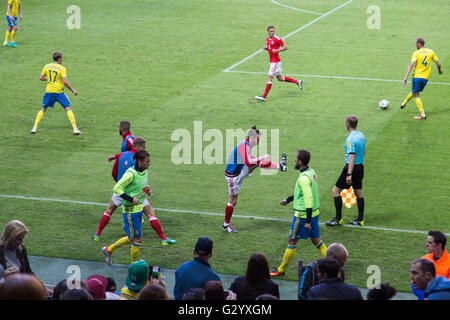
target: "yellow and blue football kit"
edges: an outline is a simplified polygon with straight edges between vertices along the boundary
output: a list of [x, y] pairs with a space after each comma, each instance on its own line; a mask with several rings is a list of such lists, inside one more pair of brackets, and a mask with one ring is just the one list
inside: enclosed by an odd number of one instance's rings
[[6, 12], [6, 18], [8, 25], [8, 29], [6, 32], [4, 44], [9, 46], [9, 39], [11, 36], [11, 42], [13, 47], [15, 47], [15, 40], [16, 30], [12, 29], [10, 32], [9, 28], [17, 27], [17, 21], [18, 9], [20, 5], [20, 0], [8, 0], [8, 5], [11, 5], [11, 9], [12, 21], [10, 15], [10, 14], [8, 10]]

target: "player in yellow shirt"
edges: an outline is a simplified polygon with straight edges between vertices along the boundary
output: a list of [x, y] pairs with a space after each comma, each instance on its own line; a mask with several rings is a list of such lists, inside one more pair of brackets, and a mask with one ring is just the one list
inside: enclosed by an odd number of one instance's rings
[[[19, 0], [8, 0], [6, 15], [6, 17], [8, 24], [8, 28], [5, 36], [5, 40], [2, 46], [7, 46], [16, 47], [15, 38], [16, 33], [18, 29], [17, 20], [17, 16], [20, 12], [20, 20], [23, 21], [23, 13], [21, 4]], [[11, 43], [8, 41], [11, 36]]]
[[425, 87], [430, 76], [431, 70], [431, 61], [435, 62], [437, 66], [439, 74], [443, 73], [440, 62], [439, 62], [437, 57], [433, 50], [424, 47], [425, 43], [424, 38], [417, 38], [415, 44], [418, 50], [413, 53], [411, 60], [403, 80], [402, 85], [406, 84], [408, 76], [414, 65], [415, 67], [412, 79], [412, 90], [405, 99], [401, 105], [401, 109], [405, 108], [406, 105], [411, 99], [414, 96], [416, 104], [421, 115], [413, 117], [416, 119], [426, 119], [426, 115], [423, 109], [423, 104], [419, 94]]
[[41, 109], [37, 115], [34, 126], [30, 133], [35, 134], [39, 123], [42, 119], [48, 106], [53, 107], [57, 100], [66, 111], [70, 122], [73, 128], [75, 136], [83, 133], [77, 128], [74, 115], [70, 107], [70, 103], [63, 89], [65, 85], [75, 96], [79, 93], [72, 88], [67, 79], [66, 69], [62, 64], [63, 57], [61, 52], [54, 52], [53, 57], [54, 63], [51, 63], [44, 66], [39, 79], [47, 82], [46, 92], [44, 96]]

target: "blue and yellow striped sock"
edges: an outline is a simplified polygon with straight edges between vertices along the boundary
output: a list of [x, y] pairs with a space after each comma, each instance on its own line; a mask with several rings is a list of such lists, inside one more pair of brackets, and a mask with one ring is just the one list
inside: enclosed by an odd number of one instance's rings
[[322, 258], [325, 258], [326, 257], [327, 247], [322, 240], [316, 247], [319, 251]]

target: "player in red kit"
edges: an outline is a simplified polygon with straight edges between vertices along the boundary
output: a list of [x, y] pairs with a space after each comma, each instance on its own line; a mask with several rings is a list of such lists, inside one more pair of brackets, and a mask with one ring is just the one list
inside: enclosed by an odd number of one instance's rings
[[279, 52], [287, 50], [287, 46], [286, 45], [281, 38], [275, 35], [275, 26], [270, 26], [267, 28], [269, 36], [266, 39], [266, 46], [263, 47], [263, 50], [267, 50], [269, 54], [270, 62], [270, 67], [267, 79], [266, 87], [263, 96], [255, 96], [256, 99], [263, 101], [265, 101], [268, 94], [271, 88], [272, 84], [273, 77], [276, 76], [279, 81], [295, 83], [300, 88], [298, 89], [302, 90], [302, 80], [298, 80], [288, 77], [282, 76], [281, 61]]

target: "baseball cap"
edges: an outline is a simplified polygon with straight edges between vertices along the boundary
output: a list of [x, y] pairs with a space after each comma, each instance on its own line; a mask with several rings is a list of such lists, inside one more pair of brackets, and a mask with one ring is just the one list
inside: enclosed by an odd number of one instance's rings
[[129, 289], [137, 293], [146, 283], [148, 279], [149, 272], [149, 268], [147, 263], [143, 260], [139, 260], [131, 264], [128, 269], [128, 275], [126, 280], [126, 284]]
[[212, 251], [213, 247], [213, 242], [210, 238], [206, 237], [200, 237], [197, 242], [194, 250], [195, 250], [196, 253], [203, 256], [209, 255]]
[[88, 280], [87, 279], [86, 283], [91, 291], [95, 294], [95, 300], [105, 300], [106, 296], [105, 292], [105, 288], [103, 284], [99, 279], [95, 278], [92, 278]]
[[100, 281], [105, 289], [105, 292], [108, 285], [108, 281], [106, 277], [102, 275], [99, 274], [95, 274], [90, 276], [85, 280], [87, 281], [91, 279], [96, 279]]

